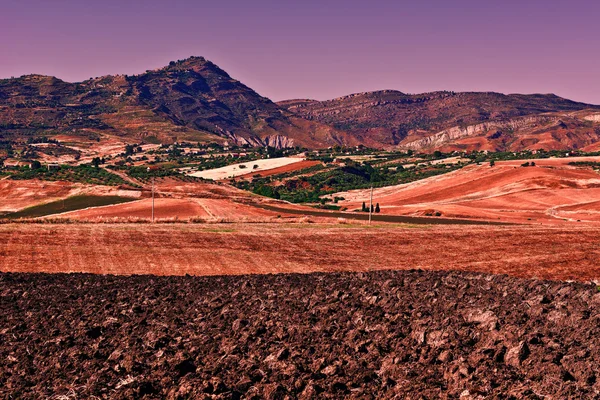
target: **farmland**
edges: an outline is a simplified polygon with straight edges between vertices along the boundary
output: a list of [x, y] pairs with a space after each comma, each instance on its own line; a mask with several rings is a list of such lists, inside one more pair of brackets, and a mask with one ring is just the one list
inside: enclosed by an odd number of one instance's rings
[[[566, 159], [538, 160], [534, 166], [523, 167], [531, 161], [499, 161], [493, 167], [489, 165], [470, 165], [454, 172], [425, 179], [404, 185], [390, 186], [374, 189], [374, 201], [381, 204], [381, 213], [396, 215], [435, 215], [447, 217], [466, 218], [522, 223], [540, 223], [549, 224], [573, 221], [596, 223], [600, 221], [600, 209], [596, 206], [600, 196], [600, 174], [591, 168], [581, 168], [570, 165]], [[360, 208], [361, 204], [369, 201], [370, 190], [353, 190], [331, 194], [331, 197], [344, 198], [338, 204], [349, 209]]]
[[258, 173], [266, 170], [275, 169], [287, 166], [291, 164], [303, 162], [302, 158], [291, 158], [278, 158], [257, 160], [247, 163], [234, 164], [219, 168], [203, 171], [191, 173], [191, 176], [214, 180], [220, 180], [232, 178], [250, 173]]
[[223, 399], [240, 398], [359, 399], [398, 398], [594, 398], [599, 390], [600, 356], [594, 349], [599, 345], [599, 295], [595, 285], [520, 279], [506, 276], [453, 272], [413, 271], [201, 277], [114, 276], [43, 274], [0, 274], [0, 356], [4, 361], [0, 367], [0, 396], [23, 398], [137, 398], [158, 399], [204, 398]]
[[69, 211], [90, 208], [101, 207], [113, 204], [121, 204], [135, 200], [129, 197], [111, 196], [100, 196], [80, 195], [34, 206], [12, 213], [7, 214], [3, 217], [10, 219], [27, 218], [33, 218], [57, 214], [68, 213]]
[[[109, 162], [99, 166], [61, 167], [60, 180], [54, 180], [55, 171], [11, 167], [0, 184], [0, 308], [0, 397], [35, 398], [216, 398], [409, 398], [420, 395], [426, 398], [555, 398], [592, 397], [600, 393], [596, 353], [588, 349], [597, 343], [598, 314], [600, 182], [596, 156], [548, 158], [477, 153], [466, 159], [447, 155], [361, 154], [338, 158], [334, 150], [283, 166], [248, 169], [263, 160], [241, 161], [249, 167], [239, 169], [240, 156], [210, 154], [208, 161], [190, 165], [197, 150], [151, 147], [158, 161]], [[245, 172], [234, 179], [211, 181], [187, 175], [191, 171], [225, 165]], [[362, 203], [368, 204], [371, 185], [378, 206], [370, 224]], [[153, 205], [157, 223], [150, 223]]]
[[281, 223], [229, 224], [15, 224], [0, 224], [0, 253], [2, 257], [1, 271], [26, 272], [85, 272], [105, 274], [204, 275], [331, 272], [336, 271], [406, 270], [417, 268], [429, 270], [452, 270], [507, 274], [519, 277], [585, 281], [600, 280], [598, 229], [594, 226], [576, 225], [555, 227], [533, 226], [462, 226], [401, 225], [378, 224], [367, 227], [363, 224], [286, 223], [283, 217]]

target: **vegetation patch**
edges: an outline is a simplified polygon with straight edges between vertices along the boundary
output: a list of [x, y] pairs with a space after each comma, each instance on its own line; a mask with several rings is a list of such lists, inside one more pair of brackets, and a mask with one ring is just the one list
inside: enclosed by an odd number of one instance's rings
[[374, 187], [381, 187], [407, 183], [456, 170], [463, 166], [459, 164], [447, 165], [443, 164], [431, 165], [426, 165], [416, 168], [404, 169], [399, 165], [395, 167], [384, 166], [378, 167], [365, 163], [361, 164], [350, 161], [343, 166], [317, 173], [311, 176], [301, 176], [297, 178], [291, 178], [280, 184], [271, 177], [253, 179], [251, 182], [241, 181], [234, 183], [238, 188], [251, 191], [260, 195], [288, 201], [295, 203], [324, 203], [332, 200], [323, 198], [321, 196], [344, 191]]
[[14, 219], [23, 218], [34, 218], [73, 211], [91, 207], [95, 207], [130, 202], [138, 199], [119, 196], [106, 196], [84, 195], [79, 195], [64, 199], [30, 207], [19, 211], [3, 215], [0, 215], [0, 218]]
[[11, 180], [22, 180], [37, 179], [51, 181], [64, 181], [110, 186], [129, 185], [122, 178], [103, 169], [94, 167], [89, 165], [72, 166], [62, 165], [54, 169], [50, 169], [37, 165], [32, 164], [33, 168], [23, 167], [11, 172]]

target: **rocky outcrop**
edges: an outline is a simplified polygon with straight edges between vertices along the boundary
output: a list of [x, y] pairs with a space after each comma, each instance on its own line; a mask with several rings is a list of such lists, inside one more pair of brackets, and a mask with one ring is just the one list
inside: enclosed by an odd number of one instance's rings
[[262, 138], [254, 136], [252, 137], [241, 137], [231, 133], [232, 132], [228, 132], [227, 136], [233, 143], [240, 146], [247, 145], [258, 147], [271, 147], [279, 149], [290, 148], [294, 147], [294, 140], [286, 136], [282, 135], [269, 135]]
[[584, 117], [584, 120], [595, 122], [600, 122], [600, 113], [596, 114], [589, 115]]
[[465, 127], [454, 127], [426, 137], [425, 138], [402, 144], [403, 147], [415, 150], [420, 150], [437, 147], [450, 142], [454, 140], [466, 137], [482, 135], [494, 130], [506, 130], [515, 131], [521, 129], [530, 128], [560, 121], [559, 117], [545, 116], [530, 116], [502, 122], [492, 122], [473, 125]]

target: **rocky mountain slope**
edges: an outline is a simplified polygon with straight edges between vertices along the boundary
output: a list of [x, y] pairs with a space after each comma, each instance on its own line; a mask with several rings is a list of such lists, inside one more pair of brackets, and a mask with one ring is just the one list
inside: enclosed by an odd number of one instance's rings
[[571, 148], [581, 148], [592, 145], [600, 140], [600, 125], [594, 124], [599, 121], [600, 107], [564, 99], [554, 95], [506, 95], [498, 93], [471, 93], [437, 92], [412, 95], [390, 90], [355, 94], [327, 101], [301, 100], [282, 101], [279, 105], [309, 120], [331, 125], [338, 129], [347, 131], [367, 145], [392, 147], [397, 146], [421, 150], [434, 149], [521, 150], [527, 148], [564, 149]]
[[116, 136], [156, 142], [191, 141], [224, 141], [262, 146], [287, 147], [297, 145], [312, 147], [324, 147], [337, 144], [352, 145], [358, 143], [352, 137], [331, 127], [295, 116], [231, 77], [216, 65], [200, 56], [171, 63], [166, 67], [133, 76], [107, 76], [78, 83], [67, 83], [53, 77], [34, 75], [0, 81], [0, 135], [7, 139], [33, 136], [67, 134], [78, 137], [100, 138], [104, 136]]

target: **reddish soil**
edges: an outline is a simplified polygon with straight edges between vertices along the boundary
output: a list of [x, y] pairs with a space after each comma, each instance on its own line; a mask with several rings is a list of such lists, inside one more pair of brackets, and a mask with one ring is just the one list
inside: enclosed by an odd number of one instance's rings
[[32, 206], [57, 200], [76, 195], [115, 195], [129, 197], [138, 197], [141, 195], [140, 191], [132, 190], [121, 190], [115, 187], [90, 185], [59, 181], [23, 180], [18, 180], [2, 179], [0, 182], [0, 212], [8, 212], [17, 211]]
[[432, 270], [455, 270], [507, 274], [520, 277], [589, 281], [600, 280], [600, 236], [596, 227], [580, 225], [554, 227], [530, 226], [446, 226], [374, 225], [368, 228], [363, 225], [269, 224], [15, 224], [0, 224], [0, 270], [8, 272], [86, 272], [110, 274], [200, 275], [301, 272], [363, 271], [389, 269], [399, 270], [417, 268]]
[[184, 277], [0, 274], [0, 397], [26, 399], [42, 398], [163, 399], [282, 399], [286, 398], [367, 399], [417, 398], [468, 399], [492, 398], [535, 399], [596, 398], [600, 388], [600, 352], [600, 297], [594, 285], [517, 279], [508, 277], [461, 273], [409, 271], [389, 272], [223, 277]]
[[[266, 210], [261, 208], [225, 199], [206, 199], [190, 198], [186, 199], [156, 198], [155, 203], [155, 220], [183, 220], [198, 219], [209, 220], [213, 219], [231, 221], [243, 222], [249, 219], [258, 218], [272, 218], [285, 213]], [[105, 220], [117, 219], [124, 222], [128, 219], [135, 220], [151, 220], [152, 199], [145, 199], [136, 202], [93, 208], [49, 216], [48, 218], [63, 218], [99, 222]]]
[[285, 173], [296, 171], [311, 167], [322, 163], [318, 161], [305, 160], [303, 161], [276, 168], [265, 170], [236, 177], [236, 179], [251, 179], [258, 174], [261, 177], [265, 177]]
[[[374, 202], [380, 204], [382, 214], [405, 215], [438, 215], [446, 217], [491, 220], [506, 222], [555, 224], [580, 220], [586, 222], [597, 222], [600, 211], [600, 174], [589, 168], [580, 168], [565, 166], [570, 160], [560, 159], [536, 160], [537, 167], [520, 167], [524, 161], [512, 162], [499, 162], [494, 168], [487, 165], [469, 166], [454, 172], [403, 185], [374, 189]], [[346, 198], [338, 204], [351, 210], [360, 208], [363, 202], [369, 202], [369, 190], [360, 190], [334, 194]], [[577, 207], [578, 213], [564, 213], [565, 207]]]
[[44, 202], [48, 202], [69, 196], [77, 192], [82, 185], [64, 182], [48, 182], [35, 180], [17, 181], [3, 178], [0, 182], [0, 212], [4, 212], [15, 211]]
[[[147, 219], [151, 219], [152, 213], [152, 199], [144, 199], [142, 200], [128, 203], [97, 207], [49, 216], [53, 218], [59, 217], [82, 220], [93, 220], [117, 218]], [[208, 217], [209, 215], [202, 206], [191, 200], [179, 199], [156, 198], [154, 210], [156, 219], [170, 219], [174, 218], [187, 219], [194, 217]]]

